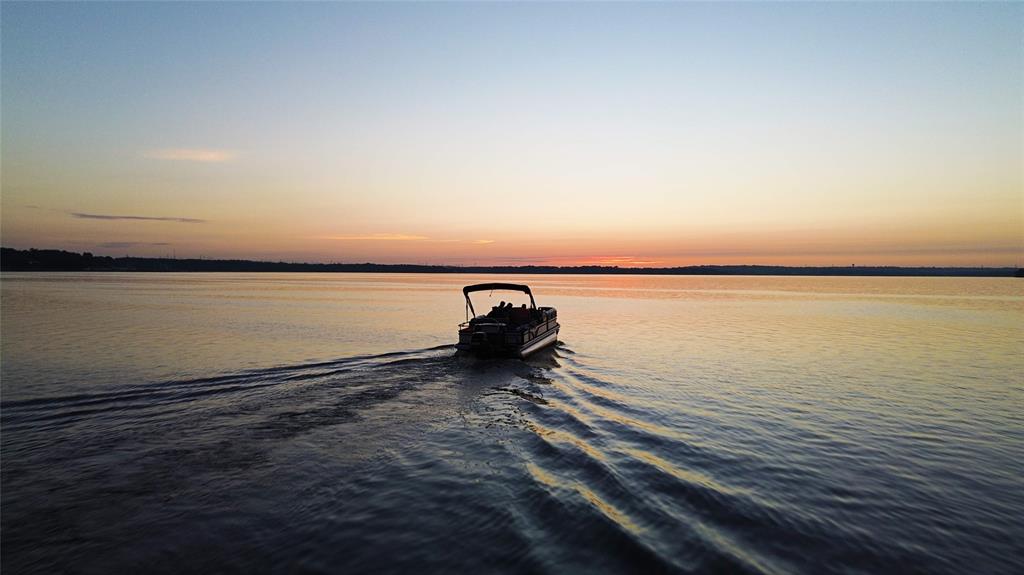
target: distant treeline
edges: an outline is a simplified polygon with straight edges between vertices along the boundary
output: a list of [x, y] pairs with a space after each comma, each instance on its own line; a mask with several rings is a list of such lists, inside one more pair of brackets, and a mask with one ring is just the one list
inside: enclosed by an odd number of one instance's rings
[[467, 266], [355, 263], [300, 263], [239, 260], [194, 259], [96, 256], [90, 253], [77, 253], [60, 250], [20, 250], [0, 247], [0, 271], [100, 271], [123, 272], [336, 272], [525, 274], [633, 274], [656, 275], [782, 275], [805, 276], [940, 276], [1021, 277], [1022, 271], [1015, 268], [953, 267], [891, 267], [887, 266], [813, 267], [800, 267], [749, 265], [713, 265], [649, 268], [625, 268], [614, 266]]

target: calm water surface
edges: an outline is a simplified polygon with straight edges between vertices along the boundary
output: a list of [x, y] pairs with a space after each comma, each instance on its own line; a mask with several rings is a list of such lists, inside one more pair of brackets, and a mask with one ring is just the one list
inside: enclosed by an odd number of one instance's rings
[[[551, 276], [496, 278], [532, 284], [540, 305], [557, 305], [563, 326], [559, 346], [526, 361], [455, 358], [455, 328], [464, 316], [460, 287], [492, 276], [305, 274], [9, 274], [2, 277], [0, 389], [2, 393], [2, 568], [4, 572], [478, 572], [1022, 573], [1024, 557], [1024, 279]], [[481, 294], [485, 306], [507, 296]]]

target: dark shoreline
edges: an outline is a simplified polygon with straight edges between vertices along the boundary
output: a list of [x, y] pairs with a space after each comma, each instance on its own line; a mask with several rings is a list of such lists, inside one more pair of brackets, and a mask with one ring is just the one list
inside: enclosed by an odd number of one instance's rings
[[300, 263], [241, 260], [156, 258], [95, 256], [87, 252], [82, 254], [60, 250], [20, 250], [3, 247], [0, 251], [0, 271], [179, 272], [319, 272], [342, 273], [465, 273], [488, 274], [606, 274], [633, 275], [772, 275], [795, 276], [906, 276], [931, 277], [1022, 277], [1022, 270], [1010, 267], [965, 267], [821, 266], [716, 265], [650, 268], [624, 268], [616, 266], [470, 266], [356, 263]]

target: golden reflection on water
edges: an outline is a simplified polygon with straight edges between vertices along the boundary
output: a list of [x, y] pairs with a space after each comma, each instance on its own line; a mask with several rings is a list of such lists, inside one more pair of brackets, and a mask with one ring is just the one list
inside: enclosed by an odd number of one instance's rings
[[[156, 379], [420, 348], [451, 343], [464, 312], [461, 286], [495, 278], [487, 275], [431, 274], [138, 274], [109, 273], [43, 274], [7, 273], [2, 279], [3, 337], [4, 370], [3, 391], [19, 395], [40, 379], [63, 377], [70, 368], [83, 379], [132, 377]], [[677, 276], [536, 276], [514, 276], [512, 280], [533, 286], [539, 304], [558, 306], [563, 328], [559, 337], [614, 378], [616, 361], [647, 372], [652, 389], [684, 372], [693, 364], [757, 362], [758, 368], [768, 370], [836, 362], [904, 365], [941, 360], [945, 345], [969, 346], [976, 362], [1009, 364], [1020, 354], [1024, 313], [1024, 282], [1013, 278], [915, 278]], [[599, 389], [579, 381], [583, 390], [622, 403], [624, 397], [606, 386]], [[481, 305], [495, 304], [502, 294], [482, 294]], [[631, 368], [629, 384], [647, 386]]]
[[527, 428], [548, 441], [567, 443], [572, 445], [585, 453], [594, 459], [603, 461], [608, 458], [599, 450], [592, 446], [582, 439], [570, 433], [549, 428], [535, 422], [527, 421], [526, 424]]
[[536, 481], [553, 489], [566, 489], [574, 491], [580, 495], [583, 499], [608, 518], [628, 531], [639, 534], [643, 530], [624, 513], [617, 508], [600, 497], [595, 492], [584, 485], [576, 481], [564, 483], [559, 480], [553, 475], [545, 471], [535, 464], [527, 462], [526, 467], [530, 474]]
[[624, 404], [630, 401], [626, 396], [607, 389], [587, 384], [579, 378], [574, 376], [570, 370], [566, 370], [567, 379], [572, 380], [573, 388], [567, 385], [557, 381], [552, 381], [551, 384], [564, 393], [576, 394], [580, 390], [586, 393], [594, 396], [598, 396], [607, 400]]
[[[588, 403], [585, 409], [605, 421], [611, 421], [624, 426], [639, 429], [665, 437], [676, 438], [682, 438], [681, 434], [669, 428], [625, 415], [593, 403]], [[592, 425], [596, 423], [596, 419], [585, 415], [578, 409], [561, 400], [549, 399], [548, 402], [552, 407], [570, 414], [577, 419], [588, 423]]]
[[676, 478], [687, 484], [699, 485], [723, 494], [738, 494], [740, 490], [728, 487], [703, 474], [679, 467], [645, 450], [625, 447], [621, 450], [628, 455], [643, 461]]

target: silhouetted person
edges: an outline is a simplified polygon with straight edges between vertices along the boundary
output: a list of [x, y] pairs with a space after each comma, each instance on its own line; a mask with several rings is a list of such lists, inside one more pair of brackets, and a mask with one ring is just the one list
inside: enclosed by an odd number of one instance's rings
[[527, 308], [526, 304], [523, 304], [521, 308], [510, 308], [510, 320], [514, 323], [521, 324], [529, 322], [529, 311]]

